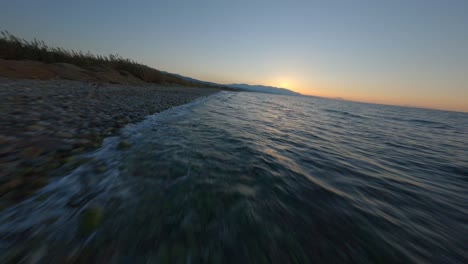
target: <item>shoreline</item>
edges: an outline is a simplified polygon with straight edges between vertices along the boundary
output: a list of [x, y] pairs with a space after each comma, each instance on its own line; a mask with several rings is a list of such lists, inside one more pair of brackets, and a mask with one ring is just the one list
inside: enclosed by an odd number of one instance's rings
[[[81, 81], [13, 79], [1, 77], [0, 82], [0, 110], [3, 115], [0, 121], [0, 211], [29, 197], [46, 184], [58, 168], [63, 174], [63, 169], [70, 170], [80, 165], [82, 161], [76, 158], [79, 154], [99, 148], [104, 138], [120, 134], [120, 130], [126, 125], [142, 121], [149, 115], [155, 114], [173, 107], [186, 104], [196, 99], [217, 93], [221, 89], [161, 85], [151, 84], [144, 85], [108, 84], [95, 84]], [[126, 148], [130, 146], [128, 142], [122, 141], [119, 147]]]
[[[53, 250], [58, 250], [50, 239], [57, 236], [66, 241], [75, 243], [73, 250], [53, 251], [74, 258], [78, 257], [73, 252], [88, 253], [90, 246], [88, 238], [92, 239], [91, 233], [101, 225], [107, 221], [109, 206], [121, 205], [132, 200], [120, 176], [120, 162], [127, 153], [139, 149], [139, 139], [141, 131], [150, 127], [154, 128], [166, 124], [165, 120], [189, 113], [191, 109], [223, 93], [217, 92], [206, 96], [199, 97], [187, 103], [175, 106], [160, 112], [148, 115], [138, 122], [129, 123], [119, 130], [117, 134], [104, 138], [101, 145], [97, 148], [75, 155], [76, 159], [84, 161], [73, 167], [64, 166], [67, 170], [60, 168], [56, 170], [56, 175], [50, 178], [47, 184], [25, 199], [0, 211], [0, 247], [5, 253], [0, 259], [7, 262], [22, 254], [26, 260], [44, 248], [49, 247]], [[104, 216], [94, 225], [88, 226], [87, 222], [83, 220], [83, 216], [88, 214]], [[118, 145], [124, 140], [130, 143], [129, 148], [119, 148]], [[37, 240], [43, 246], [37, 247]], [[83, 230], [89, 228], [89, 232]]]

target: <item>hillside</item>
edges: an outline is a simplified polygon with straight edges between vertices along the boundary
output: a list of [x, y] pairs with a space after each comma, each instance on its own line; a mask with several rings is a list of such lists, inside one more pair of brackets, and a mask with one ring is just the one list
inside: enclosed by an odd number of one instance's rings
[[132, 60], [123, 58], [116, 54], [111, 54], [107, 56], [97, 55], [91, 54], [90, 52], [84, 53], [80, 51], [68, 50], [58, 47], [50, 47], [45, 42], [37, 40], [29, 41], [19, 38], [6, 31], [1, 33], [0, 40], [0, 77], [35, 79], [64, 79], [85, 81], [115, 83], [118, 84], [137, 84], [150, 83], [202, 87], [208, 87], [226, 89], [226, 87], [211, 83], [205, 83], [191, 80], [182, 76], [171, 74], [155, 69]]
[[269, 86], [258, 85], [238, 84], [229, 84], [228, 86], [246, 91], [264, 93], [275, 94], [286, 95], [290, 95], [299, 96], [302, 94], [283, 88], [281, 88]]

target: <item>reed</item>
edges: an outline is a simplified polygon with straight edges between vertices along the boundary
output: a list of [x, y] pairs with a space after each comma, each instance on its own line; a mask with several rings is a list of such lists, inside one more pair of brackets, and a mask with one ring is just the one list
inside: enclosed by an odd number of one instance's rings
[[60, 47], [51, 47], [44, 42], [35, 38], [31, 41], [16, 37], [7, 31], [0, 31], [0, 59], [11, 60], [29, 60], [38, 61], [46, 63], [66, 63], [73, 64], [86, 69], [98, 66], [106, 68], [114, 69], [120, 72], [127, 72], [140, 79], [146, 82], [162, 84], [175, 84], [187, 86], [211, 86], [187, 80], [178, 76], [162, 72], [158, 70], [129, 59], [124, 58], [117, 54], [111, 54], [107, 56], [93, 54], [89, 51], [85, 53], [81, 51], [68, 50]]

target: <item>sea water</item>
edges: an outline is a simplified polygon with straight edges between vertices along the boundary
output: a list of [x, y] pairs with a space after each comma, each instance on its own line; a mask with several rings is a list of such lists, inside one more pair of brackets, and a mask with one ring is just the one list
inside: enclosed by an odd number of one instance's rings
[[[152, 262], [223, 263], [254, 263], [365, 262], [417, 262], [460, 263], [468, 261], [468, 114], [463, 113], [350, 102], [311, 97], [222, 92], [210, 97], [148, 117], [145, 121], [125, 127], [120, 136], [106, 139], [102, 148], [88, 155], [92, 161], [81, 166], [68, 175], [54, 180], [36, 196], [0, 214], [0, 234], [4, 252], [35, 255], [58, 262], [63, 258], [114, 260], [118, 262], [148, 261]], [[103, 215], [92, 234], [80, 235], [80, 216], [89, 207], [97, 207]], [[124, 138], [132, 147], [119, 150], [118, 144]], [[105, 172], [95, 172], [96, 162], [108, 168]], [[42, 199], [36, 198], [45, 194], [49, 195]]]

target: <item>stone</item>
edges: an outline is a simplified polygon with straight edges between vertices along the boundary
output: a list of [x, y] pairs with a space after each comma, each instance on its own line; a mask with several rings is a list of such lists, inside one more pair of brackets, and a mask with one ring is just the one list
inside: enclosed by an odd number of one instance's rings
[[57, 151], [62, 152], [66, 152], [64, 153], [71, 151], [73, 148], [71, 144], [61, 144], [57, 147]]
[[36, 198], [37, 201], [42, 202], [46, 200], [50, 197], [51, 193], [46, 193], [42, 194]]
[[27, 127], [28, 130], [33, 131], [42, 131], [46, 129], [44, 126], [39, 125], [35, 124], [37, 125], [31, 125]]
[[[176, 97], [172, 88], [145, 85], [124, 87], [110, 85], [104, 89], [99, 89], [99, 94], [94, 93], [94, 88], [78, 83], [67, 81], [43, 81], [39, 82], [31, 80], [4, 80], [0, 86], [8, 88], [2, 92], [4, 116], [0, 121], [0, 186], [18, 186], [1, 197], [0, 203], [12, 204], [35, 193], [37, 189], [46, 184], [50, 176], [61, 175], [64, 170], [68, 170], [78, 167], [83, 161], [77, 156], [75, 160], [68, 157], [100, 146], [104, 136], [119, 134], [119, 128], [129, 122], [135, 122], [143, 119], [148, 112], [160, 111], [173, 105], [180, 104], [188, 98], [192, 99], [198, 97], [176, 89], [179, 93]], [[90, 162], [89, 167], [91, 171], [89, 178], [99, 180], [98, 173], [107, 173], [112, 168], [101, 161]], [[123, 150], [133, 146], [133, 142], [128, 139], [119, 143], [122, 138], [117, 143], [119, 149]], [[86, 205], [91, 200], [87, 198], [77, 203], [79, 208]], [[21, 183], [12, 181], [14, 179], [21, 179]], [[46, 199], [46, 196], [41, 196], [39, 200]]]
[[55, 134], [57, 137], [64, 138], [72, 138], [74, 135], [72, 133], [61, 131], [60, 131]]
[[69, 139], [65, 141], [75, 147], [81, 147], [85, 145], [89, 145], [91, 142], [90, 140], [86, 139]]
[[131, 145], [128, 140], [124, 140], [126, 139], [122, 140], [121, 140], [117, 147], [119, 149], [127, 149], [131, 147]]
[[13, 179], [8, 181], [4, 183], [1, 183], [0, 186], [0, 195], [4, 195], [6, 193], [17, 188], [23, 183], [22, 179]]
[[81, 234], [84, 235], [89, 235], [95, 231], [95, 230], [100, 224], [102, 220], [103, 215], [103, 211], [101, 208], [97, 207], [93, 207], [91, 208], [87, 208], [83, 213], [81, 217], [80, 225], [79, 229]]
[[7, 137], [0, 135], [0, 145], [3, 145], [8, 143], [12, 140], [11, 139], [10, 137]]
[[26, 148], [22, 151], [21, 152], [20, 156], [24, 158], [30, 159], [39, 157], [44, 151], [43, 149], [37, 146], [31, 146]]
[[15, 150], [16, 149], [12, 146], [10, 146], [0, 145], [0, 157], [3, 156], [9, 155], [10, 154], [14, 152]]
[[37, 125], [46, 127], [51, 125], [51, 123], [44, 121], [39, 121], [38, 123], [37, 121]]
[[78, 148], [73, 148], [73, 151], [72, 149], [71, 154], [75, 155], [80, 153], [84, 151], [86, 149], [82, 147], [76, 147]]
[[105, 164], [100, 164], [95, 167], [95, 172], [101, 174], [99, 173], [103, 173], [105, 172], [109, 169], [108, 168]]

